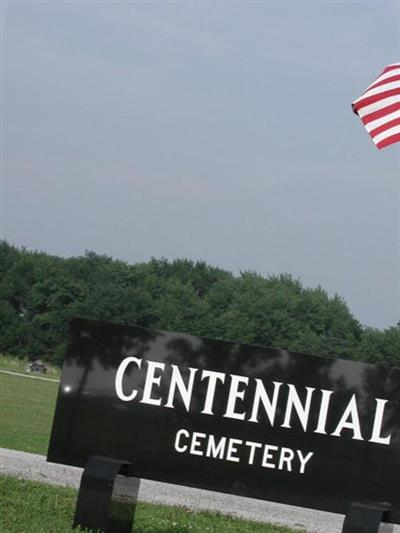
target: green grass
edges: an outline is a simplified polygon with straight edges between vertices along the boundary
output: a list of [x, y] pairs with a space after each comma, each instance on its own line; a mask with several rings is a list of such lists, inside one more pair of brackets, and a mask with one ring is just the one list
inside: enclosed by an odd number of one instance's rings
[[[19, 358], [2, 354], [0, 354], [0, 369], [5, 370], [23, 373], [26, 374], [31, 374], [26, 372], [26, 368], [29, 363], [28, 358]], [[56, 379], [60, 378], [61, 371], [60, 369], [49, 364], [45, 363], [47, 368], [47, 372], [42, 376]], [[37, 375], [42, 375], [41, 373]]]
[[[71, 525], [73, 518], [77, 492], [73, 489], [56, 487], [0, 475], [0, 498], [2, 510], [0, 517], [0, 531], [6, 533], [72, 533]], [[201, 533], [206, 532], [225, 533], [292, 533], [294, 530], [258, 523], [245, 521], [212, 513], [200, 512], [194, 512], [183, 508], [162, 506], [144, 503], [138, 503], [135, 518], [135, 533]]]
[[47, 451], [58, 387], [58, 383], [0, 373], [0, 447], [25, 451], [45, 455]]

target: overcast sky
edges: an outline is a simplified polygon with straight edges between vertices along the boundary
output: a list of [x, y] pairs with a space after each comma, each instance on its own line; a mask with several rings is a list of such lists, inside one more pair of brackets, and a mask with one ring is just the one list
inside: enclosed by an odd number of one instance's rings
[[81, 255], [86, 249], [132, 262], [164, 257], [200, 259], [238, 274], [240, 270], [255, 270], [264, 275], [287, 272], [302, 279], [305, 286], [322, 286], [331, 294], [341, 294], [360, 323], [384, 329], [400, 320], [400, 144], [378, 151], [349, 106], [387, 65], [400, 60], [400, 2], [71, 2], [14, 1], [3, 4], [2, 88], [4, 141], [2, 162], [1, 237], [12, 244], [64, 256]]

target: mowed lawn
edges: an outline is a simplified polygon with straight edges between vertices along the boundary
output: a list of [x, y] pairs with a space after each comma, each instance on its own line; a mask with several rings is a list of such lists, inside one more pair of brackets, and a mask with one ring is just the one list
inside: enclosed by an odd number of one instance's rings
[[58, 383], [44, 380], [6, 374], [0, 372], [0, 447], [46, 455], [52, 423], [58, 388]]
[[[6, 533], [72, 533], [71, 524], [73, 517], [77, 494], [75, 490], [67, 488], [55, 487], [24, 480], [18, 480], [4, 476], [0, 476], [0, 498], [2, 509], [0, 516], [0, 531]], [[215, 514], [203, 512], [195, 512], [182, 508], [139, 503], [136, 510], [134, 533], [201, 533], [206, 532], [223, 533], [293, 533], [289, 529], [251, 522]]]

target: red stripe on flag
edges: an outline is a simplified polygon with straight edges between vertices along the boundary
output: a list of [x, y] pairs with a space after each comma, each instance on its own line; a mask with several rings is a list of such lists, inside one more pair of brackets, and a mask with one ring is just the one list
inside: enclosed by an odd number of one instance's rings
[[378, 82], [372, 85], [366, 89], [363, 94], [365, 94], [371, 90], [373, 89], [395, 81], [400, 81], [400, 74], [398, 74], [385, 79]]
[[385, 73], [400, 67], [400, 63], [395, 64], [391, 65], [390, 65], [386, 67], [380, 75], [385, 74]]
[[368, 97], [367, 97], [361, 100], [355, 104], [354, 105], [355, 110], [358, 111], [364, 107], [365, 107], [386, 98], [397, 95], [400, 95], [400, 88], [396, 88]]
[[390, 136], [376, 144], [376, 146], [380, 149], [400, 141], [400, 134], [398, 133], [391, 136]]
[[389, 65], [388, 67], [384, 68], [382, 72], [379, 74], [378, 78], [379, 78], [388, 72], [392, 71], [390, 70], [395, 70], [396, 68], [400, 68], [400, 63], [396, 63], [393, 65]]
[[400, 118], [396, 118], [396, 119], [391, 120], [380, 126], [374, 129], [369, 132], [370, 136], [373, 138], [380, 133], [381, 133], [392, 127], [399, 125], [400, 125]]
[[400, 110], [400, 101], [399, 103], [395, 103], [385, 107], [381, 109], [367, 115], [366, 115], [361, 119], [364, 125], [365, 125], [372, 121], [383, 117], [395, 111]]

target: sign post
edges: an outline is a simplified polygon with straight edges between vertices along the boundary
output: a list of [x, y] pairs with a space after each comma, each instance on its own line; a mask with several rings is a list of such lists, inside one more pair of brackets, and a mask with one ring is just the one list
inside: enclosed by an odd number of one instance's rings
[[[89, 470], [93, 455], [115, 459], [127, 475], [347, 514], [343, 532], [377, 532], [374, 522], [387, 521], [400, 522], [400, 369], [289, 352], [282, 350], [218, 341], [187, 335], [78, 319], [71, 321], [70, 339], [64, 363], [47, 461], [85, 467]], [[368, 521], [367, 529], [356, 524]]]
[[134, 477], [134, 483], [129, 483], [130, 497], [128, 501], [120, 501], [115, 493], [120, 485], [127, 481], [132, 465], [126, 461], [113, 459], [109, 457], [91, 456], [88, 461], [82, 475], [75, 512], [73, 527], [78, 527], [116, 533], [131, 533], [134, 518], [140, 481]]

